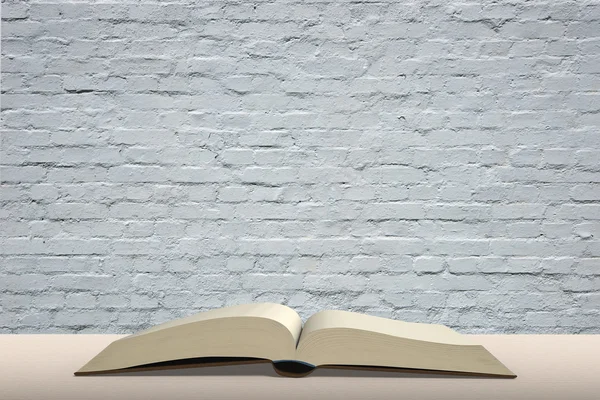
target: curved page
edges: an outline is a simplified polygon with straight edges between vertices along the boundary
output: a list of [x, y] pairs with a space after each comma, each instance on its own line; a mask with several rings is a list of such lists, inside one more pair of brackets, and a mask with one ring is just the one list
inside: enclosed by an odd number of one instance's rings
[[297, 350], [297, 359], [317, 366], [341, 366], [384, 367], [439, 371], [445, 371], [514, 377], [515, 375], [482, 346], [444, 325], [411, 323], [343, 311], [335, 311], [331, 310], [318, 313], [309, 318], [304, 327]]
[[233, 306], [201, 313], [188, 317], [165, 323], [115, 341], [75, 373], [79, 375], [129, 368], [142, 365], [160, 363], [176, 360], [218, 357], [232, 357], [253, 358], [273, 360], [294, 359], [296, 346], [303, 323], [297, 313], [288, 307], [270, 303]]

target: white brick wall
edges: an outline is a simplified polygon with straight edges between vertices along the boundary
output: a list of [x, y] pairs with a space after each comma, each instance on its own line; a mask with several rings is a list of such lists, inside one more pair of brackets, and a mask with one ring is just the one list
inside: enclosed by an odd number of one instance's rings
[[600, 333], [600, 3], [596, 1], [323, 1], [277, 0], [245, 2], [222, 1], [114, 2], [2, 1], [2, 106], [0, 264], [0, 332], [129, 332], [200, 310], [253, 301], [276, 301], [295, 307], [305, 317], [322, 308], [339, 308], [415, 321], [444, 323], [463, 332], [497, 332]]

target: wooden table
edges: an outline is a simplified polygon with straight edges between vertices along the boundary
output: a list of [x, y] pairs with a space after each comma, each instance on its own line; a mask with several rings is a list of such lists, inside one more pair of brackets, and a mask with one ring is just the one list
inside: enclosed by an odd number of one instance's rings
[[365, 371], [319, 370], [305, 378], [283, 378], [275, 374], [270, 364], [262, 364], [134, 373], [115, 375], [76, 377], [72, 374], [107, 345], [123, 335], [0, 335], [0, 400], [69, 399], [236, 399], [314, 399], [318, 398], [337, 399], [478, 399], [600, 399], [600, 335], [470, 335], [519, 376], [515, 379], [498, 379]]

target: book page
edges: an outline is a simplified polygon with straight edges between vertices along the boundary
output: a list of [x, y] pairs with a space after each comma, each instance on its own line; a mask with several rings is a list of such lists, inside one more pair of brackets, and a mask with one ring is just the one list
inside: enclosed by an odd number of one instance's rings
[[296, 344], [298, 343], [302, 327], [302, 321], [299, 315], [292, 309], [283, 305], [272, 303], [259, 303], [255, 304], [249, 304], [237, 305], [208, 311], [200, 313], [187, 317], [167, 322], [129, 336], [129, 337], [138, 336], [181, 325], [213, 319], [235, 317], [259, 317], [271, 319], [281, 324], [286, 327], [294, 338]]
[[150, 364], [170, 362], [175, 360], [217, 358], [249, 358], [275, 360], [288, 360], [294, 357], [301, 329], [302, 321], [296, 312], [285, 306], [268, 303], [233, 306], [201, 313], [162, 324], [132, 335], [116, 340], [75, 373], [81, 375], [144, 366]]
[[325, 310], [317, 313], [311, 316], [307, 321], [304, 326], [300, 340], [307, 337], [314, 331], [332, 328], [345, 328], [362, 330], [415, 340], [438, 343], [461, 345], [475, 345], [477, 344], [455, 331], [445, 326], [436, 324], [414, 323], [395, 320], [339, 310]]
[[303, 330], [296, 352], [297, 359], [313, 366], [328, 366], [385, 367], [443, 371], [510, 377], [516, 377], [513, 373], [482, 346], [471, 339], [445, 326], [437, 324], [412, 323], [344, 311], [327, 310], [315, 314], [308, 319]]

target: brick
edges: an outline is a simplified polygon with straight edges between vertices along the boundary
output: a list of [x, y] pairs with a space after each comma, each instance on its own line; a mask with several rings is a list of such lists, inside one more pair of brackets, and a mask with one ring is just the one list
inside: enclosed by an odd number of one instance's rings
[[164, 251], [164, 243], [156, 240], [148, 239], [125, 239], [121, 240], [115, 241], [112, 244], [112, 253], [118, 255], [132, 255], [139, 254], [143, 255], [150, 254], [159, 254]]
[[522, 203], [524, 204], [496, 205], [491, 206], [491, 214], [493, 218], [504, 219], [533, 219], [542, 218], [546, 209], [543, 204], [532, 204]]
[[425, 211], [423, 205], [416, 203], [372, 203], [368, 208], [363, 211], [362, 217], [368, 220], [417, 220], [425, 217]]
[[379, 270], [381, 267], [381, 262], [379, 257], [361, 256], [356, 256], [351, 259], [349, 264], [350, 268], [356, 271], [374, 272]]
[[338, 253], [349, 254], [356, 254], [360, 252], [360, 239], [338, 238], [323, 238], [321, 239], [302, 239], [298, 241], [298, 253], [304, 255], [317, 255]]
[[184, 167], [171, 170], [170, 178], [173, 182], [190, 183], [202, 183], [223, 182], [229, 179], [230, 173], [227, 169], [221, 168], [212, 168], [190, 167]]
[[413, 270], [417, 272], [424, 273], [438, 273], [444, 270], [445, 266], [444, 259], [437, 257], [416, 257], [413, 263]]
[[419, 254], [423, 253], [425, 246], [422, 240], [416, 239], [385, 237], [380, 238], [371, 238], [363, 240], [363, 249], [370, 254]]
[[94, 275], [64, 274], [55, 276], [52, 280], [51, 285], [53, 288], [70, 290], [87, 290], [101, 292], [105, 292], [109, 290], [114, 280], [114, 278], [108, 275]]
[[141, 221], [137, 222], [130, 222], [125, 225], [124, 236], [131, 237], [148, 237], [153, 235], [154, 231], [154, 224], [151, 222]]
[[351, 305], [360, 307], [365, 306], [376, 306], [380, 303], [380, 298], [379, 294], [375, 293], [363, 293], [365, 294], [360, 294], [357, 298], [352, 301]]
[[407, 167], [396, 167], [391, 166], [387, 167], [378, 167], [370, 169], [366, 169], [362, 177], [369, 183], [379, 183], [383, 184], [400, 182], [401, 183], [417, 183], [422, 181], [425, 179], [425, 175], [423, 171], [415, 168]]
[[69, 203], [55, 203], [49, 205], [47, 209], [47, 217], [50, 219], [57, 219], [61, 220], [68, 219], [93, 219], [106, 218], [108, 213], [108, 206], [101, 204]]
[[307, 275], [304, 280], [304, 286], [305, 290], [328, 292], [333, 292], [345, 290], [350, 291], [363, 291], [367, 284], [367, 279], [363, 276], [319, 276]]
[[565, 279], [563, 286], [565, 291], [574, 292], [596, 292], [600, 286], [600, 278], [593, 276], [570, 276]]
[[577, 301], [583, 309], [587, 310], [596, 311], [600, 310], [600, 294], [596, 293], [583, 293], [576, 296]]
[[173, 131], [168, 130], [148, 129], [141, 130], [137, 129], [116, 129], [110, 134], [111, 143], [119, 145], [119, 144], [134, 145], [142, 145], [148, 147], [163, 146], [164, 144], [174, 140], [175, 136]]
[[6, 166], [2, 166], [0, 170], [0, 180], [3, 182], [39, 182], [43, 179], [46, 174], [45, 168], [40, 167], [28, 166], [10, 167]]
[[284, 183], [294, 182], [297, 178], [298, 174], [297, 170], [293, 168], [275, 168], [249, 167], [244, 170], [241, 176], [242, 182], [257, 184], [272, 185], [272, 186]]
[[154, 309], [159, 305], [158, 299], [151, 297], [147, 295], [132, 294], [130, 299], [131, 309]]
[[164, 204], [140, 203], [129, 203], [123, 202], [113, 204], [108, 211], [108, 216], [112, 218], [123, 219], [147, 219], [164, 218], [168, 216], [170, 210], [168, 206]]
[[580, 275], [600, 275], [600, 258], [582, 258], [575, 266], [575, 272]]
[[83, 292], [85, 293], [71, 293], [66, 295], [65, 306], [69, 308], [80, 309], [91, 309], [95, 308], [96, 304], [96, 297], [92, 294]]
[[238, 246], [240, 254], [278, 255], [289, 255], [296, 254], [297, 245], [294, 241], [287, 239], [243, 239], [239, 241]]
[[575, 200], [582, 201], [587, 201], [600, 200], [600, 185], [596, 184], [590, 184], [586, 185], [578, 185], [571, 188], [571, 198]]
[[244, 289], [255, 289], [277, 291], [285, 291], [301, 289], [303, 284], [303, 275], [279, 274], [270, 275], [264, 274], [247, 274], [242, 277], [241, 284]]
[[224, 164], [238, 165], [251, 164], [253, 163], [254, 155], [254, 151], [247, 149], [229, 149], [220, 154], [220, 158]]
[[167, 74], [171, 69], [174, 61], [167, 59], [153, 59], [144, 57], [142, 58], [128, 58], [118, 59], [120, 58], [111, 59], [109, 63], [109, 73], [117, 75], [124, 74]]
[[119, 166], [117, 167], [113, 167], [108, 170], [108, 176], [111, 181], [118, 182], [166, 182], [166, 171], [162, 167], [152, 166]]
[[215, 200], [217, 196], [217, 189], [210, 185], [196, 185], [190, 186], [185, 188], [188, 195], [189, 201], [208, 201]]
[[98, 303], [102, 308], [113, 309], [123, 309], [129, 307], [129, 300], [126, 296], [122, 295], [114, 294], [101, 294], [96, 296]]
[[241, 257], [232, 257], [227, 260], [226, 266], [227, 270], [234, 271], [240, 271], [242, 272], [250, 270], [255, 266], [255, 260], [247, 258]]
[[[222, 254], [225, 255], [231, 254], [237, 251], [243, 255], [245, 251], [238, 250], [243, 247], [231, 239], [225, 238], [220, 238], [215, 240], [209, 239], [202, 239], [184, 238], [179, 241], [177, 248], [179, 252], [186, 254], [204, 256], [214, 256]], [[165, 250], [158, 250], [157, 253]]]
[[248, 196], [248, 191], [246, 187], [241, 187], [229, 186], [220, 189], [218, 193], [218, 199], [225, 202], [242, 202], [247, 200]]
[[441, 205], [439, 206], [434, 206], [428, 207], [426, 214], [430, 219], [439, 220], [458, 220], [485, 219], [490, 213], [490, 206], [482, 205]]
[[537, 237], [541, 235], [541, 224], [538, 222], [518, 222], [514, 223], [507, 224], [507, 230], [508, 234], [512, 237], [523, 238], [533, 238]]
[[574, 234], [584, 239], [588, 239], [600, 236], [600, 224], [592, 222], [588, 222], [579, 224], [575, 226], [569, 225]]

